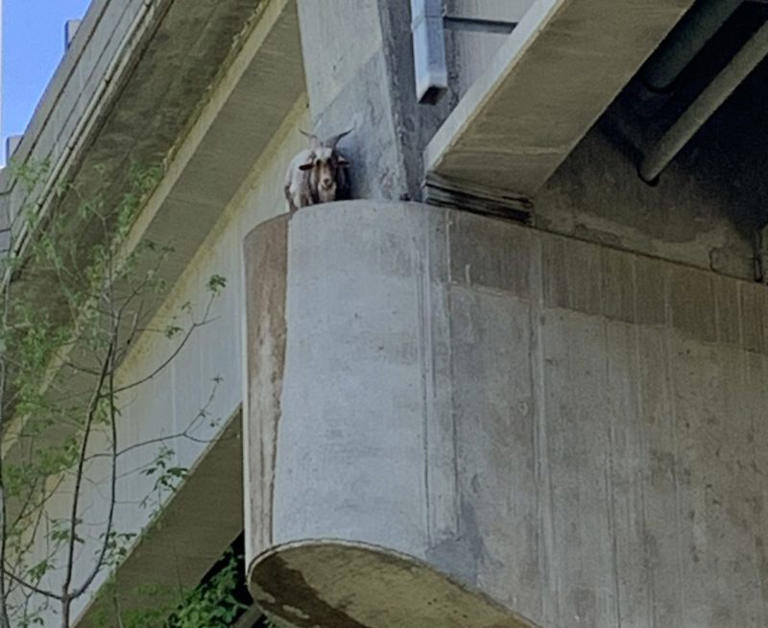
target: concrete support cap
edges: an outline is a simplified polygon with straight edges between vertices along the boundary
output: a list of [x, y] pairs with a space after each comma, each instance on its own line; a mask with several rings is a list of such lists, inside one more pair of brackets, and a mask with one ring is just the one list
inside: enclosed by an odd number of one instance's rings
[[328, 540], [314, 540], [277, 546], [255, 558], [249, 570], [248, 581], [253, 597], [269, 616], [298, 627], [332, 626], [336, 628], [493, 628], [536, 628], [533, 624], [481, 593], [471, 590], [416, 559], [381, 547]]

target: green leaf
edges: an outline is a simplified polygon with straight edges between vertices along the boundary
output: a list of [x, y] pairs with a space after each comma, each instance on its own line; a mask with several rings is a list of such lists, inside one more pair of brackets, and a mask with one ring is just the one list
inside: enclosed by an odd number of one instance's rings
[[218, 274], [214, 274], [209, 278], [207, 286], [209, 291], [214, 294], [218, 294], [221, 290], [225, 288], [226, 284], [226, 278]]

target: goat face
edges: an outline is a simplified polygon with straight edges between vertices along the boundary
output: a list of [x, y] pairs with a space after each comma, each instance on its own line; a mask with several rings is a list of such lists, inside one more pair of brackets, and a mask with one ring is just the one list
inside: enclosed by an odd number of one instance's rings
[[332, 147], [320, 145], [314, 148], [310, 153], [306, 162], [299, 165], [299, 169], [308, 173], [310, 191], [315, 195], [314, 202], [327, 202], [336, 200], [341, 176], [341, 169], [349, 166], [349, 162]]

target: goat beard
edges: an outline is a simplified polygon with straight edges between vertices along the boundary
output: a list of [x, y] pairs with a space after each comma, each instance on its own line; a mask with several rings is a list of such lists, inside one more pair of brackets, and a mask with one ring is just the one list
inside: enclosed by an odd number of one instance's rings
[[327, 202], [331, 202], [336, 200], [337, 189], [337, 185], [334, 184], [327, 188], [318, 187], [318, 202], [322, 203]]

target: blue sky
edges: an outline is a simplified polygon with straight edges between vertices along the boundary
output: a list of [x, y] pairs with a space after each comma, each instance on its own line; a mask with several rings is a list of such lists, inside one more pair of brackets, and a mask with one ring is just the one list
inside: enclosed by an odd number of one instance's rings
[[0, 151], [4, 162], [5, 140], [8, 136], [23, 133], [44, 90], [64, 54], [64, 25], [67, 19], [82, 18], [91, 0], [0, 0], [3, 5], [3, 42], [2, 129], [2, 144]]

